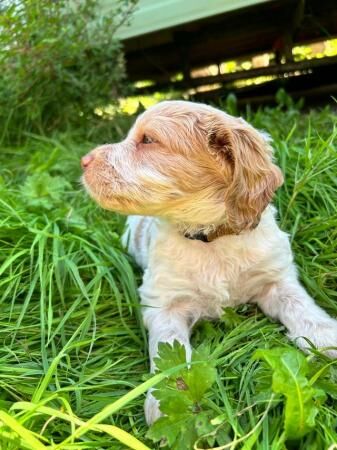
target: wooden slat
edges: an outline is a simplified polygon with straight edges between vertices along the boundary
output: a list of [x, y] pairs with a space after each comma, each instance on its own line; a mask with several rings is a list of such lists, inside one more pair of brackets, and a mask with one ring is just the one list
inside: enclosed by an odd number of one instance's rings
[[173, 82], [165, 83], [158, 83], [152, 86], [137, 89], [137, 94], [140, 95], [147, 93], [148, 94], [160, 91], [179, 90], [201, 86], [221, 83], [224, 84], [239, 80], [256, 78], [260, 76], [277, 75], [288, 73], [300, 72], [308, 69], [321, 68], [328, 66], [332, 66], [336, 67], [337, 63], [337, 57], [327, 57], [325, 58], [319, 58], [315, 59], [283, 64], [273, 65], [254, 69], [239, 71], [231, 73], [211, 76], [206, 76]]
[[[258, 4], [273, 1], [271, 0], [139, 0], [135, 11], [129, 25], [125, 25], [118, 30], [117, 37], [122, 40], [143, 35], [152, 32], [172, 27], [204, 18]], [[100, 0], [99, 6], [103, 14], [109, 13], [113, 8], [117, 0]]]

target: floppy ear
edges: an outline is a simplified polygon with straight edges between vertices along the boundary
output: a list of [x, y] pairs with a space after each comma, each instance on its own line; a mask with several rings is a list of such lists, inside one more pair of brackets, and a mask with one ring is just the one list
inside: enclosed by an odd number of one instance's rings
[[272, 149], [265, 137], [242, 119], [238, 119], [228, 116], [228, 120], [218, 120], [212, 123], [208, 135], [208, 143], [211, 153], [216, 156], [220, 164], [226, 164], [231, 166], [232, 176], [225, 195], [225, 202], [227, 217], [227, 224], [234, 233], [239, 233], [244, 230], [253, 229], [258, 225], [262, 212], [270, 202], [276, 189], [283, 184], [283, 177], [279, 168], [272, 163]]

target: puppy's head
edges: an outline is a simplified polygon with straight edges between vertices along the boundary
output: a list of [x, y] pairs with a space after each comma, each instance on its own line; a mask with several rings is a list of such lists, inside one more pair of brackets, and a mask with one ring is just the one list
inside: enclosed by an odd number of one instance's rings
[[102, 207], [123, 213], [161, 216], [178, 223], [185, 223], [193, 226], [226, 224], [235, 233], [252, 228], [258, 223], [260, 215], [272, 198], [274, 191], [282, 184], [283, 178], [279, 168], [272, 163], [272, 150], [265, 137], [242, 119], [232, 117], [217, 109], [204, 105], [181, 101], [168, 101], [157, 104], [139, 116], [123, 142], [99, 147], [81, 160], [84, 169], [83, 182], [89, 193]]

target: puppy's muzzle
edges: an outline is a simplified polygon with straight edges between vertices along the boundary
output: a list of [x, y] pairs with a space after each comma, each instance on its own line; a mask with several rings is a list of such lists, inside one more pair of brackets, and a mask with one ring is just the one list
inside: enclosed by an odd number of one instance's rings
[[108, 154], [112, 151], [113, 146], [111, 144], [107, 144], [96, 148], [81, 158], [81, 166], [84, 171], [88, 169], [90, 167], [106, 163], [108, 158]]

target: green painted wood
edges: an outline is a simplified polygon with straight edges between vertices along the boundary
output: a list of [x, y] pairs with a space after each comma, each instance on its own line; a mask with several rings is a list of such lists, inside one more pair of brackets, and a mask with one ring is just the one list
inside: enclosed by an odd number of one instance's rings
[[[177, 0], [139, 0], [138, 4], [129, 25], [121, 27], [116, 34], [121, 40], [143, 35], [152, 32], [168, 28], [200, 19], [258, 4], [272, 1], [274, 0]], [[114, 6], [116, 0], [100, 0], [100, 6], [103, 13], [108, 13]]]

